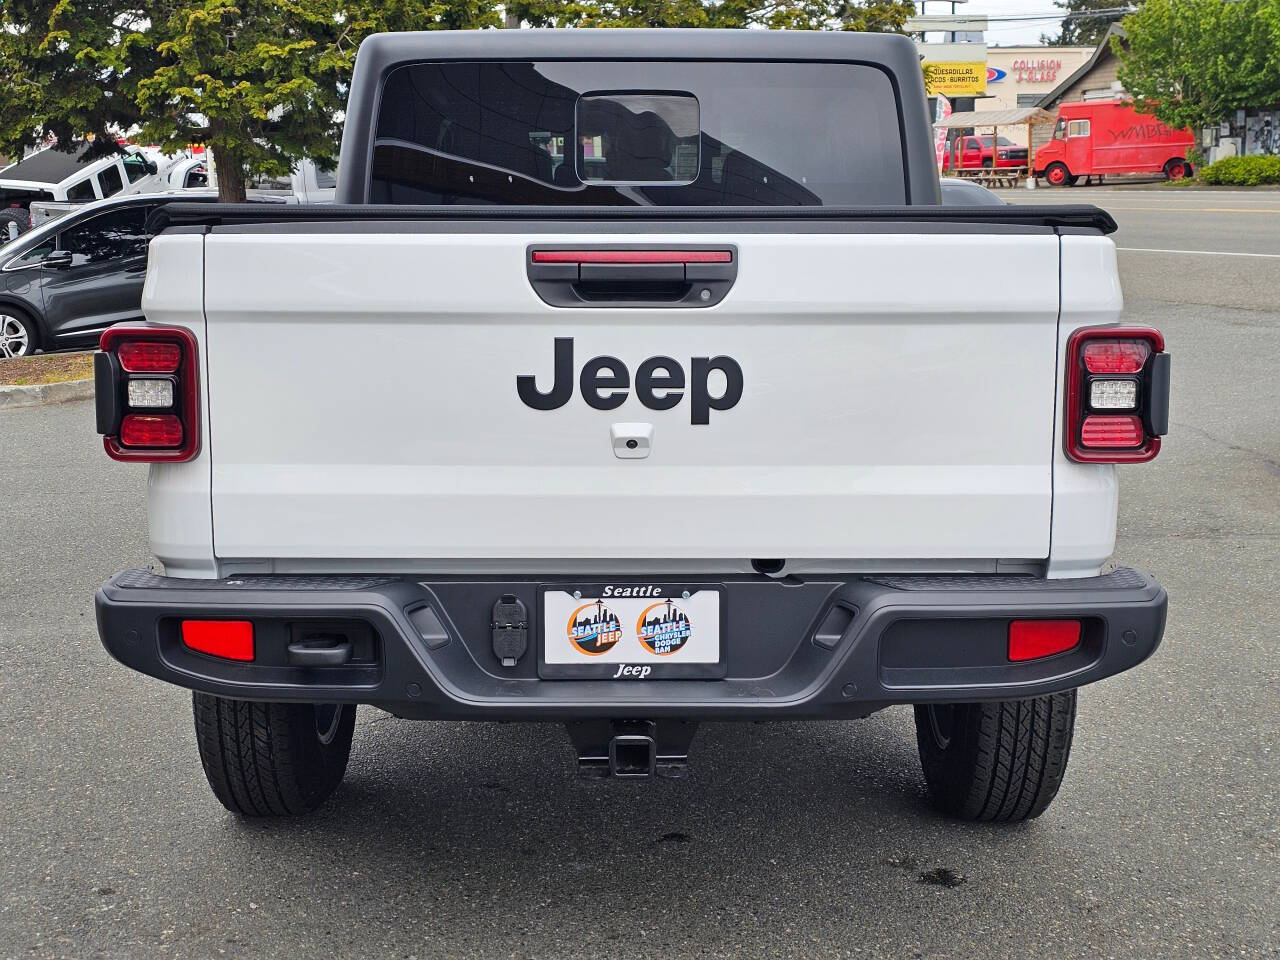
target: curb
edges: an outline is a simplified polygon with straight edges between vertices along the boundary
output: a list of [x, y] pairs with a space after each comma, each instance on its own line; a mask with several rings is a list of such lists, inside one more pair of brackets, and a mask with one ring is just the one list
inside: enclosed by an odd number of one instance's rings
[[55, 403], [93, 398], [95, 394], [93, 379], [85, 379], [47, 384], [0, 386], [0, 409], [5, 409]]

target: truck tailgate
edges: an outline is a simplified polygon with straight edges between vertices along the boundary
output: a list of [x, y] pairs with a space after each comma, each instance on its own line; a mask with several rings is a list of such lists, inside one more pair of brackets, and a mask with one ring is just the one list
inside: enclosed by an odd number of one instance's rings
[[[984, 232], [748, 232], [726, 224], [724, 234], [688, 234], [477, 232], [418, 229], [286, 231], [221, 227], [205, 236], [207, 369], [215, 551], [220, 558], [429, 560], [608, 559], [1033, 559], [1049, 554], [1060, 241], [1048, 228]], [[654, 241], [736, 249], [738, 278], [723, 301], [710, 308], [557, 308], [537, 297], [525, 271], [531, 243], [594, 246]], [[731, 357], [743, 370], [741, 400], [695, 424], [689, 388], [670, 410], [645, 408], [633, 389], [638, 366], [655, 355], [674, 359], [689, 382], [692, 357]], [[633, 386], [617, 409], [598, 410], [584, 402], [577, 380], [583, 365], [597, 355], [620, 359]], [[535, 375], [539, 391], [551, 389], [555, 338], [573, 339], [574, 395], [556, 410], [532, 409], [517, 394], [517, 375]], [[638, 460], [615, 457], [610, 428], [623, 422], [652, 425], [652, 453]]]

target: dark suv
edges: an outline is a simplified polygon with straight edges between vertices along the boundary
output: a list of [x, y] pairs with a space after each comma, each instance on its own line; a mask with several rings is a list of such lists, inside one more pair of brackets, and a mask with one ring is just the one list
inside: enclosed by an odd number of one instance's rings
[[0, 359], [33, 353], [36, 349], [52, 350], [95, 345], [101, 332], [114, 323], [142, 317], [141, 298], [146, 271], [148, 235], [145, 226], [149, 214], [159, 206], [176, 200], [213, 199], [213, 195], [135, 195], [91, 203], [57, 220], [45, 224], [0, 247]]

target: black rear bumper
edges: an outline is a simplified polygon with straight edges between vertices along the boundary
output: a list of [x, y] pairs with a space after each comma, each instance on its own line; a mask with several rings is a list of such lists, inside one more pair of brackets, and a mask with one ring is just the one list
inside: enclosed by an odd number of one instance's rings
[[[124, 665], [180, 686], [229, 697], [263, 700], [367, 703], [410, 717], [469, 719], [679, 718], [724, 719], [860, 716], [891, 704], [1024, 698], [1085, 685], [1135, 666], [1152, 654], [1162, 638], [1168, 596], [1149, 574], [1122, 567], [1102, 577], [1049, 581], [1025, 576], [864, 576], [851, 579], [680, 578], [680, 583], [721, 586], [725, 593], [723, 639], [727, 676], [722, 679], [544, 679], [539, 677], [540, 594], [557, 579], [355, 577], [351, 576], [247, 576], [218, 582], [167, 578], [137, 569], [110, 579], [96, 595], [97, 622], [104, 647]], [[258, 652], [253, 663], [224, 660], [189, 650], [179, 639], [181, 619], [253, 620]], [[1040, 660], [1012, 663], [1006, 657], [1010, 619], [1081, 619], [1083, 641], [1073, 650]], [[513, 667], [503, 668], [491, 648], [490, 619], [494, 600], [515, 593], [530, 611], [529, 650]], [[341, 666], [291, 665], [285, 651], [291, 640], [310, 629], [350, 634], [357, 654]]]

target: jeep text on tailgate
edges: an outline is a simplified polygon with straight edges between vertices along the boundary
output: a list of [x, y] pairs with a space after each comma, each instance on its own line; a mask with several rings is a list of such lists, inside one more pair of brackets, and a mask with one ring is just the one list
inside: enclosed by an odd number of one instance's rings
[[[926, 781], [938, 806], [959, 818], [1012, 821], [1038, 816], [1058, 792], [1071, 746], [1077, 688], [1140, 664], [1161, 642], [1167, 595], [1148, 573], [1110, 566], [1117, 512], [1116, 464], [1152, 460], [1167, 429], [1170, 363], [1158, 331], [1121, 326], [1112, 219], [1092, 206], [942, 206], [917, 54], [905, 38], [842, 33], [579, 31], [388, 34], [365, 41], [353, 79], [335, 207], [170, 204], [154, 219], [143, 323], [110, 328], [97, 355], [98, 426], [110, 457], [150, 463], [150, 542], [167, 575], [126, 570], [96, 595], [102, 642], [125, 665], [192, 690], [200, 754], [217, 798], [240, 815], [299, 814], [320, 805], [344, 776], [357, 703], [418, 719], [563, 720], [585, 773], [641, 778], [681, 769], [700, 719], [857, 718], [894, 704], [913, 704]], [[1003, 263], [999, 294], [956, 297], [986, 262]]]

